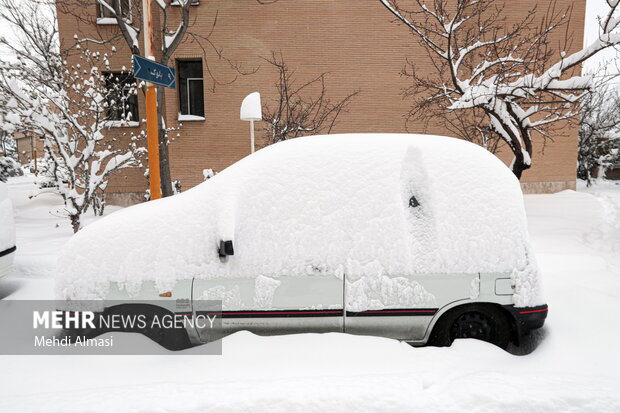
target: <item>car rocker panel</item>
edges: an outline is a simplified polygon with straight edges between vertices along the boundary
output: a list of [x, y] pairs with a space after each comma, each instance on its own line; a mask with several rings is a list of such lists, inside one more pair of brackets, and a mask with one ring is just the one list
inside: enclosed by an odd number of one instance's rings
[[14, 260], [16, 248], [14, 245], [13, 247], [0, 251], [0, 277], [7, 275], [10, 271], [12, 267]]

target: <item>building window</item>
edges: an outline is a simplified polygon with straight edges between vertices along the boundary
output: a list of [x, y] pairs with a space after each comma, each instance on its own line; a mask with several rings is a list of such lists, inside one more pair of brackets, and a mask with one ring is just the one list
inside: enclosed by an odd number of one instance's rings
[[139, 121], [138, 111], [137, 84], [131, 73], [125, 72], [105, 72], [104, 75], [106, 84], [107, 94], [106, 98], [108, 104], [106, 120], [114, 121]]
[[[112, 23], [116, 23], [116, 14], [113, 12], [115, 0], [96, 0], [98, 7], [98, 24]], [[120, 7], [122, 16], [126, 18], [130, 16], [130, 0], [120, 0]], [[107, 3], [107, 6], [101, 3]]]
[[179, 83], [178, 87], [179, 91], [180, 115], [191, 115], [200, 117], [204, 117], [203, 75], [202, 64], [202, 60], [184, 60], [178, 62]]

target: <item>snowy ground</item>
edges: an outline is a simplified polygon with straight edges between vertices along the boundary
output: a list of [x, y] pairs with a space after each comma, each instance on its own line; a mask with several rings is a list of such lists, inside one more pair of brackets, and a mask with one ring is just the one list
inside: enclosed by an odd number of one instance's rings
[[[225, 412], [258, 411], [281, 412], [365, 412], [442, 411], [545, 412], [605, 412], [620, 411], [620, 326], [620, 185], [602, 183], [593, 188], [550, 195], [526, 195], [530, 232], [543, 274], [550, 311], [545, 328], [530, 341], [531, 354], [518, 356], [481, 342], [460, 339], [450, 348], [414, 348], [394, 340], [340, 334], [287, 336], [264, 338], [241, 332], [223, 340], [223, 356], [48, 356], [34, 357], [0, 356], [0, 412], [134, 411]], [[58, 250], [72, 233], [67, 221], [48, 213], [60, 203], [52, 193], [30, 199], [26, 196], [35, 190], [27, 176], [9, 181], [16, 214], [18, 250], [14, 272], [0, 281], [0, 298], [50, 298], [52, 294], [52, 274]], [[133, 336], [124, 339], [143, 340]]]

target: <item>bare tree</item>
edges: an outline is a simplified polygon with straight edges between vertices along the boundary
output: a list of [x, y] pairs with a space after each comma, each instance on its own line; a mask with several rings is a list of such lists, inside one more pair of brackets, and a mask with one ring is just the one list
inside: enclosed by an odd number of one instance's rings
[[[0, 0], [0, 21], [13, 25], [20, 41], [0, 39], [0, 43], [12, 51], [17, 57], [17, 61], [0, 63], [0, 105], [5, 113], [4, 120], [11, 124], [14, 130], [31, 132], [43, 136], [49, 175], [64, 201], [64, 211], [71, 221], [74, 232], [79, 231], [81, 215], [91, 207], [97, 215], [103, 212], [103, 195], [111, 175], [123, 168], [136, 165], [135, 152], [139, 150], [134, 143], [123, 149], [112, 137], [105, 138], [105, 131], [109, 128], [108, 114], [112, 111], [123, 111], [128, 97], [136, 93], [136, 86], [110, 82], [99, 69], [107, 67], [108, 55], [81, 49], [80, 63], [70, 66], [66, 64], [66, 56], [59, 49], [55, 17], [50, 15], [36, 2], [21, 4], [15, 0]], [[119, 91], [123, 87], [129, 87], [129, 90]], [[128, 121], [127, 117], [120, 121]]]
[[[192, 5], [196, 4], [196, 0], [156, 0], [157, 7], [156, 18], [153, 23], [159, 26], [154, 28], [155, 38], [155, 43], [161, 45], [161, 53], [154, 57], [157, 62], [166, 65], [180, 44], [187, 38], [195, 41], [196, 47], [202, 51], [207, 73], [212, 81], [212, 88], [220, 84], [228, 84], [236, 81], [236, 76], [225, 82], [220, 81], [210, 68], [208, 54], [215, 56], [219, 60], [223, 60], [238, 74], [244, 75], [254, 73], [255, 69], [245, 70], [242, 65], [227, 58], [224, 54], [222, 49], [217, 47], [210, 39], [217, 23], [217, 10], [215, 10], [212, 27], [206, 35], [189, 30], [197, 17]], [[108, 44], [122, 37], [133, 55], [142, 55], [138, 41], [141, 31], [142, 16], [139, 1], [117, 0], [95, 0], [102, 10], [116, 20], [120, 30], [113, 35], [99, 32], [97, 38], [80, 39], [78, 43], [89, 42], [97, 44]], [[157, 86], [157, 101], [161, 188], [163, 196], [169, 196], [174, 194], [170, 170], [168, 150], [168, 137], [164, 115], [165, 111], [164, 86]], [[58, 9], [65, 13], [83, 21], [93, 27], [92, 16], [83, 13], [84, 8], [92, 7], [92, 0], [65, 0], [57, 3]], [[255, 0], [260, 4], [271, 4], [278, 0], [271, 1]], [[204, 13], [205, 6], [201, 7]]]
[[342, 112], [346, 112], [351, 101], [360, 91], [355, 91], [340, 100], [334, 101], [328, 96], [326, 84], [327, 73], [323, 73], [308, 81], [301, 83], [296, 83], [294, 70], [290, 70], [281, 53], [272, 52], [271, 57], [263, 59], [278, 71], [278, 79], [275, 84], [276, 94], [273, 105], [265, 104], [262, 109], [263, 119], [267, 124], [264, 130], [265, 143], [270, 144], [297, 137], [322, 133], [330, 133]]
[[[587, 186], [591, 185], [594, 178], [604, 176], [606, 169], [620, 163], [620, 110], [620, 92], [614, 84], [603, 83], [594, 88], [593, 92], [583, 99], [580, 106], [580, 112], [581, 120], [579, 130], [578, 161], [577, 177], [586, 181]], [[597, 170], [597, 176], [592, 175]]]
[[[414, 100], [411, 116], [429, 119], [439, 118], [456, 128], [455, 118], [468, 116], [462, 126], [462, 134], [483, 137], [487, 140], [501, 139], [509, 146], [514, 155], [512, 170], [519, 179], [532, 164], [533, 151], [532, 136], [536, 132], [546, 139], [551, 139], [559, 126], [579, 113], [577, 103], [590, 89], [590, 77], [578, 75], [581, 63], [600, 51], [620, 43], [619, 19], [616, 15], [619, 0], [607, 0], [609, 7], [607, 15], [601, 20], [599, 37], [593, 43], [579, 51], [568, 55], [566, 51], [571, 37], [565, 32], [564, 50], [554, 51], [550, 46], [550, 34], [567, 25], [571, 9], [557, 11], [553, 1], [537, 23], [538, 11], [534, 8], [520, 21], [511, 26], [507, 24], [503, 11], [503, 3], [493, 0], [435, 0], [427, 4], [421, 0], [379, 0], [409, 31], [426, 49], [435, 73], [426, 73], [411, 63], [403, 73], [411, 79], [412, 85], [405, 93]], [[481, 118], [486, 118], [486, 123], [479, 122]], [[470, 112], [458, 114], [464, 110]]]

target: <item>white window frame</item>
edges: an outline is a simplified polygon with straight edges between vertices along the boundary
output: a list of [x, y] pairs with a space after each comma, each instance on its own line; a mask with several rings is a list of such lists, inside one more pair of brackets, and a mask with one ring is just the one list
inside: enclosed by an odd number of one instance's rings
[[[203, 96], [203, 106], [204, 104], [204, 79], [205, 78], [202, 77], [198, 78], [186, 78], [187, 101], [187, 103], [188, 115], [191, 115], [191, 104], [190, 81], [199, 81], [203, 82], [203, 92], [202, 90]], [[203, 108], [203, 114], [204, 112], [204, 106]], [[198, 115], [193, 115], [196, 116], [200, 116]]]
[[[104, 15], [103, 11], [106, 7], [101, 4], [100, 0], [95, 0], [97, 4], [98, 8], [98, 12], [96, 22], [96, 24], [101, 25], [117, 25], [117, 19], [114, 17], [99, 17]], [[127, 23], [132, 23], [131, 8], [132, 10], [132, 0], [128, 0], [129, 15], [128, 16]], [[113, 8], [113, 0], [102, 0]]]

